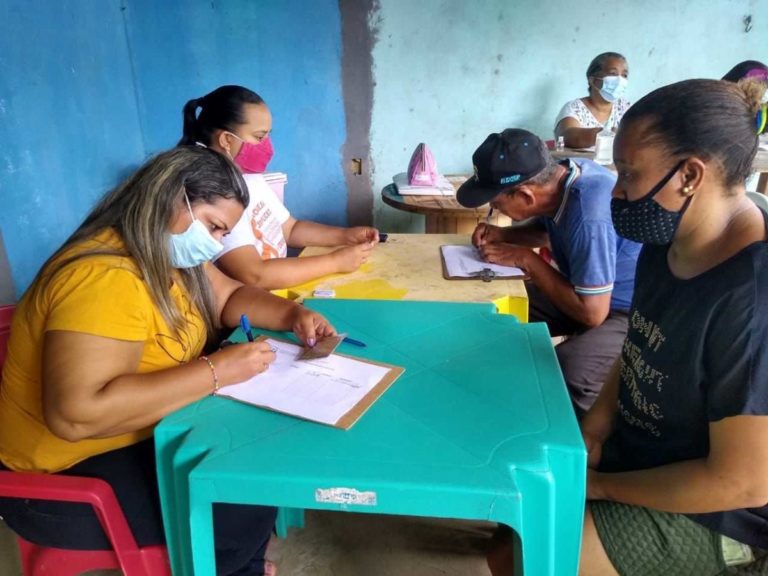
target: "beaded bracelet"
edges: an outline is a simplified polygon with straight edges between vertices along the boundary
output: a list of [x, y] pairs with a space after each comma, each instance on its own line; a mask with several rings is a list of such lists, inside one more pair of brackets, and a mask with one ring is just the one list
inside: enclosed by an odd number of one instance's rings
[[206, 356], [200, 356], [199, 359], [205, 361], [208, 365], [211, 371], [213, 378], [213, 390], [212, 394], [216, 394], [220, 387], [219, 382], [215, 368], [213, 362]]

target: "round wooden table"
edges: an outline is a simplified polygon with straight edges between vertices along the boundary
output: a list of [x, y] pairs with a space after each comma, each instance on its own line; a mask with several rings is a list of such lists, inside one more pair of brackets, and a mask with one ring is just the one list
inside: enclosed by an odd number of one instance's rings
[[[454, 196], [430, 196], [410, 195], [404, 196], [399, 194], [394, 184], [390, 184], [382, 189], [382, 199], [384, 203], [397, 209], [425, 216], [425, 232], [433, 234], [471, 234], [479, 222], [484, 222], [489, 210], [488, 204], [475, 208], [467, 208], [460, 205]], [[507, 226], [511, 225], [511, 220], [496, 210], [491, 218], [490, 223], [499, 226]], [[467, 177], [449, 177], [456, 189]]]

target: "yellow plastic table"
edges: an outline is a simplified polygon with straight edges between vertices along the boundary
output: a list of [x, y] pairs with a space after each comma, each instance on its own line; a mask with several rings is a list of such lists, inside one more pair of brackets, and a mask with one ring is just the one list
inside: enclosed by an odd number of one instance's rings
[[164, 418], [155, 431], [159, 485], [166, 535], [175, 576], [214, 575], [212, 503], [262, 504], [291, 509], [313, 509], [496, 521], [510, 526], [520, 535], [525, 576], [576, 576], [578, 566], [585, 497], [586, 452], [545, 324], [521, 324], [512, 316], [496, 314], [491, 305], [444, 303], [335, 300], [311, 300], [306, 304], [324, 314], [339, 329], [368, 344], [364, 349], [342, 343], [338, 351], [405, 367], [406, 371], [347, 432], [218, 397], [209, 397]]
[[[439, 250], [441, 245], [452, 244], [470, 244], [470, 236], [459, 234], [390, 234], [387, 241], [376, 246], [369, 261], [356, 271], [348, 274], [335, 274], [292, 288], [275, 292], [283, 296], [301, 301], [313, 297], [315, 289], [333, 289], [336, 298], [351, 299], [440, 301], [445, 302], [491, 303], [495, 305], [499, 313], [515, 315], [521, 322], [528, 322], [528, 299], [523, 280], [496, 279], [490, 282], [484, 282], [479, 279], [465, 280], [444, 280]], [[334, 249], [311, 247], [302, 251], [302, 257], [327, 253]]]

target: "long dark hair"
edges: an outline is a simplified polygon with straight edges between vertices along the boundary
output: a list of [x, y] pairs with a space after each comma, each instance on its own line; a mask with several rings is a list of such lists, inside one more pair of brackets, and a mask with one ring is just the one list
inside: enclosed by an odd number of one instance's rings
[[213, 135], [216, 130], [236, 131], [237, 126], [245, 123], [243, 109], [245, 104], [264, 104], [264, 100], [256, 93], [241, 86], [228, 85], [222, 86], [202, 97], [190, 100], [183, 106], [183, 134], [179, 145], [194, 145], [197, 141], [209, 147], [212, 142]]
[[[172, 264], [168, 238], [168, 227], [178, 205], [183, 204], [185, 191], [190, 203], [211, 203], [219, 199], [234, 199], [244, 207], [249, 203], [247, 187], [239, 170], [226, 156], [200, 146], [182, 146], [162, 153], [151, 159], [124, 182], [103, 197], [78, 228], [42, 267], [29, 290], [39, 288], [66, 266], [79, 259], [97, 255], [129, 257], [133, 260], [154, 302], [169, 327], [178, 333], [185, 328], [184, 314], [177, 307], [168, 288], [177, 271], [189, 296], [203, 316], [210, 339], [218, 325], [213, 298], [203, 267], [175, 270]], [[125, 246], [124, 251], [107, 246], [70, 252], [70, 248], [93, 237], [107, 228], [113, 228], [120, 236]]]
[[706, 161], [713, 160], [718, 162], [722, 170], [723, 183], [729, 188], [744, 182], [751, 172], [753, 160], [758, 148], [758, 136], [756, 128], [756, 115], [760, 107], [760, 99], [764, 90], [757, 82], [743, 81], [737, 84], [718, 80], [693, 79], [676, 83], [656, 89], [631, 106], [621, 121], [621, 130], [641, 120], [646, 123], [640, 136], [642, 143], [660, 145], [672, 158], [679, 159], [696, 156]]

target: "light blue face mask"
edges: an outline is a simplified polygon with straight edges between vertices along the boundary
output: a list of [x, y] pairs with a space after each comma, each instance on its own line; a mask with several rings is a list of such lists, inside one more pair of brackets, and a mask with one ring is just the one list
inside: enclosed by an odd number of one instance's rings
[[188, 197], [185, 192], [185, 199], [193, 221], [184, 233], [170, 235], [171, 260], [174, 268], [192, 268], [210, 260], [223, 250], [223, 245], [213, 237], [205, 225], [194, 217]]
[[599, 91], [600, 95], [608, 102], [613, 102], [623, 96], [628, 85], [628, 79], [622, 76], [614, 75], [602, 77], [602, 87]]

